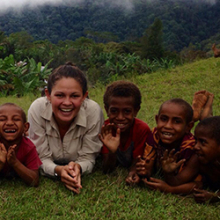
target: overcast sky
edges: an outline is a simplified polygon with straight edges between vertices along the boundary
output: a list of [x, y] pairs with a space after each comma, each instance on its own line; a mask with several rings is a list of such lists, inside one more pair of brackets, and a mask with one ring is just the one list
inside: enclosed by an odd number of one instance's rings
[[[72, 3], [78, 4], [81, 2], [88, 1], [86, 0], [0, 0], [0, 12], [5, 12], [10, 9], [16, 9], [14, 10], [22, 9], [22, 7], [27, 6], [32, 7], [41, 6], [46, 4], [55, 5], [67, 4]], [[118, 5], [123, 6], [129, 9], [133, 8], [132, 7], [132, 2], [136, 0], [97, 0], [101, 3], [100, 4], [105, 1], [109, 1], [110, 3], [114, 5]], [[201, 0], [199, 1], [210, 2], [211, 4], [215, 3], [216, 0]], [[188, 1], [195, 1], [193, 0], [185, 0]], [[153, 1], [151, 0], [144, 0], [147, 1]], [[174, 0], [177, 1], [179, 0]], [[155, 1], [157, 0], [153, 0]]]

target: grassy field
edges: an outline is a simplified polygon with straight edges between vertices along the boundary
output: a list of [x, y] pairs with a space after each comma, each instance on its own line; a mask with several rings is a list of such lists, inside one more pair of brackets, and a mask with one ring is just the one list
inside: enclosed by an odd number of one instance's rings
[[[27, 187], [21, 180], [0, 180], [0, 219], [105, 219], [190, 219], [220, 219], [220, 208], [219, 203], [213, 204], [196, 204], [191, 196], [183, 197], [175, 195], [166, 194], [149, 190], [143, 186], [133, 187], [127, 186], [124, 181], [127, 173], [126, 169], [118, 168], [110, 175], [103, 175], [101, 171], [101, 162], [99, 158], [93, 173], [82, 178], [83, 188], [80, 195], [76, 195], [65, 188], [61, 182], [43, 177], [40, 178], [40, 186], [36, 188]], [[142, 93], [142, 107], [137, 117], [147, 122], [151, 128], [155, 126], [155, 122], [154, 118], [162, 102], [175, 97], [180, 97], [191, 103], [195, 91], [205, 89], [215, 94], [213, 106], [214, 115], [220, 115], [220, 106], [218, 87], [220, 83], [220, 59], [209, 58], [211, 59], [198, 61], [194, 63], [185, 65], [168, 71], [163, 71], [140, 76], [129, 79], [138, 85]], [[31, 103], [35, 98], [33, 95], [28, 97], [18, 98], [12, 97], [0, 98], [0, 104], [7, 102], [13, 102], [21, 106], [27, 112]], [[89, 91], [90, 98], [98, 102], [103, 109], [102, 97], [106, 87], [99, 85], [95, 88], [91, 88]]]

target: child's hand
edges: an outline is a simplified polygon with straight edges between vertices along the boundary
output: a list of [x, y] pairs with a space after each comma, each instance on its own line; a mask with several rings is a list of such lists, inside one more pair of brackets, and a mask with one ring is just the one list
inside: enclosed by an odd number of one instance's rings
[[16, 143], [15, 145], [9, 147], [7, 155], [7, 161], [9, 165], [14, 166], [16, 164], [17, 160], [15, 150], [16, 146], [17, 147]]
[[145, 184], [145, 185], [151, 189], [156, 190], [160, 190], [162, 192], [169, 192], [170, 190], [170, 186], [164, 181], [159, 179], [153, 178], [151, 177], [149, 182], [146, 178], [143, 178], [142, 180]]
[[3, 165], [4, 165], [7, 159], [7, 151], [3, 143], [0, 143], [0, 164]]
[[193, 192], [194, 191], [193, 195], [196, 202], [199, 203], [204, 203], [208, 201], [215, 200], [219, 200], [217, 194], [204, 190], [199, 189], [195, 188], [194, 188]]
[[102, 142], [108, 149], [111, 153], [115, 153], [117, 151], [118, 147], [120, 144], [120, 130], [118, 127], [116, 131], [116, 135], [115, 138], [112, 134], [112, 132], [114, 128], [114, 124], [109, 124], [107, 125], [103, 125], [101, 130], [101, 134], [99, 134], [99, 137]]
[[179, 160], [181, 161], [176, 162], [179, 154], [178, 152], [174, 154], [175, 150], [174, 148], [173, 150], [171, 150], [168, 154], [168, 150], [165, 151], [163, 157], [162, 156], [160, 160], [161, 160], [162, 168], [165, 173], [172, 173], [176, 171], [176, 169], [180, 167], [185, 161], [185, 159]]
[[141, 156], [139, 156], [137, 157], [136, 170], [137, 174], [141, 176], [146, 176], [148, 173], [149, 168], [150, 170], [149, 165], [150, 160], [146, 159], [142, 159]]
[[140, 178], [135, 171], [131, 171], [131, 173], [130, 171], [126, 179], [126, 183], [129, 185], [134, 185], [140, 182]]

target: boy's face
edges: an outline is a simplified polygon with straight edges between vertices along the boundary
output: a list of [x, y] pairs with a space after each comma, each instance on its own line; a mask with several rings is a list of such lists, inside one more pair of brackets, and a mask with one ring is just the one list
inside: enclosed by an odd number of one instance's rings
[[158, 116], [157, 114], [156, 117], [157, 129], [160, 140], [165, 144], [171, 144], [180, 139], [183, 138], [186, 133], [190, 132], [191, 127], [193, 126], [193, 122], [188, 124], [186, 122], [186, 115], [185, 110], [181, 107], [183, 106], [173, 103], [171, 103], [167, 102], [169, 103], [164, 103]]
[[111, 97], [110, 100], [110, 104], [108, 110], [105, 106], [105, 108], [109, 118], [110, 123], [114, 123], [119, 129], [120, 127], [120, 131], [123, 132], [129, 131], [137, 114], [139, 110], [140, 109], [134, 109], [134, 102], [133, 97]]
[[29, 127], [29, 125], [28, 123], [24, 123], [23, 120], [21, 110], [15, 106], [7, 105], [0, 107], [0, 138], [3, 143], [7, 143], [9, 142], [14, 144], [18, 144], [20, 141], [23, 134], [23, 133], [27, 131]]
[[213, 162], [217, 161], [215, 160], [220, 158], [220, 147], [216, 140], [212, 138], [208, 137], [207, 133], [207, 129], [203, 126], [198, 126], [200, 127], [196, 127], [195, 132], [196, 144], [194, 148], [198, 156], [199, 160], [202, 164], [207, 164], [211, 162]]

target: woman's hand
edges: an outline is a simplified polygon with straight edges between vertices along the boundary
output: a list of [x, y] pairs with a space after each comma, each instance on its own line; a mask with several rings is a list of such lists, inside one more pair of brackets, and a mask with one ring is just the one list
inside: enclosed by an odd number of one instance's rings
[[172, 173], [176, 171], [176, 169], [178, 169], [185, 161], [185, 159], [179, 160], [181, 161], [176, 162], [179, 154], [178, 152], [174, 154], [175, 150], [176, 149], [174, 149], [169, 152], [168, 151], [168, 150], [165, 151], [163, 157], [162, 156], [160, 160], [161, 160], [162, 168], [165, 173]]
[[70, 162], [70, 163], [62, 168], [60, 176], [61, 176], [61, 180], [65, 185], [67, 188], [74, 192], [78, 194], [80, 193], [80, 189], [82, 188], [81, 183], [81, 168], [79, 164], [74, 162]]
[[108, 149], [111, 153], [115, 153], [117, 150], [120, 144], [120, 130], [118, 127], [116, 131], [116, 136], [113, 136], [112, 133], [113, 129], [115, 129], [115, 125], [111, 123], [112, 124], [104, 125], [103, 125], [101, 130], [101, 134], [99, 134], [99, 137], [102, 142]]

